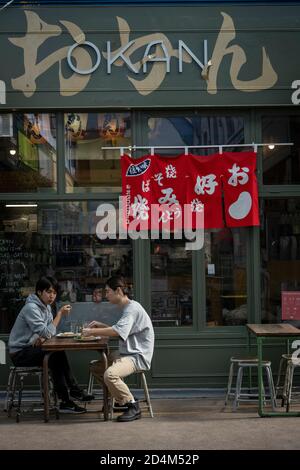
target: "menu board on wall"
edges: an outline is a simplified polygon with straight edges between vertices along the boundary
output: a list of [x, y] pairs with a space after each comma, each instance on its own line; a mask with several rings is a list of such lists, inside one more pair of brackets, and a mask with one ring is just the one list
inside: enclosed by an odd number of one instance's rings
[[300, 291], [282, 291], [282, 319], [285, 320], [300, 320]]
[[0, 240], [0, 288], [6, 290], [16, 290], [23, 286], [23, 280], [28, 277], [28, 265], [32, 255], [26, 250], [25, 251], [23, 242], [17, 239], [12, 238], [10, 239], [4, 239]]

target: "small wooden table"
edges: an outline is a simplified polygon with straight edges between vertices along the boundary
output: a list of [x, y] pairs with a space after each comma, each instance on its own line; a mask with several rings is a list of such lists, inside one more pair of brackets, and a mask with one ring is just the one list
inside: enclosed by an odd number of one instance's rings
[[262, 356], [263, 342], [266, 339], [296, 339], [300, 337], [300, 330], [289, 324], [246, 324], [249, 336], [249, 345], [250, 343], [250, 334], [256, 335], [258, 360], [258, 384], [259, 406], [258, 414], [262, 417], [274, 417], [278, 416], [282, 417], [293, 416], [300, 416], [300, 412], [279, 412], [275, 411], [271, 412], [265, 412], [263, 409], [263, 385], [262, 366], [263, 354]]
[[[44, 418], [45, 422], [49, 422], [49, 368], [48, 363], [50, 355], [54, 352], [59, 351], [79, 351], [94, 350], [100, 353], [106, 369], [107, 365], [108, 343], [109, 337], [102, 337], [101, 339], [89, 342], [81, 341], [71, 338], [58, 338], [54, 337], [42, 343], [42, 350], [46, 351], [43, 362], [43, 380], [44, 402]], [[104, 419], [106, 422], [108, 419], [109, 412], [108, 399], [108, 389], [103, 381], [103, 397]]]

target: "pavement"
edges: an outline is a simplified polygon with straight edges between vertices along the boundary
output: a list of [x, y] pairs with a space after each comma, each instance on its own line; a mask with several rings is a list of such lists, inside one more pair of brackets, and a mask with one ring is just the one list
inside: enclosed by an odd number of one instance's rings
[[[300, 450], [300, 417], [259, 418], [257, 411], [257, 403], [241, 403], [237, 411], [233, 411], [230, 403], [225, 409], [223, 394], [180, 392], [160, 392], [154, 390], [150, 392], [154, 414], [154, 418], [150, 417], [147, 410], [143, 410], [142, 419], [127, 423], [120, 423], [115, 420], [104, 422], [101, 411], [102, 401], [96, 400], [87, 405], [88, 412], [83, 415], [62, 415], [58, 421], [53, 415], [49, 423], [44, 423], [42, 412], [24, 412], [20, 422], [16, 424], [15, 411], [9, 419], [4, 411], [0, 411], [0, 450], [109, 450], [199, 450]], [[293, 405], [292, 409], [299, 411], [300, 403]]]

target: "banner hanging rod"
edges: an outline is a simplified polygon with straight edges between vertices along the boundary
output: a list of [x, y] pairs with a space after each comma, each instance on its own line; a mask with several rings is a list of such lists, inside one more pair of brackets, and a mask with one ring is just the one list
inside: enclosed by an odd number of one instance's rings
[[204, 148], [218, 148], [221, 155], [223, 152], [223, 148], [228, 147], [232, 148], [233, 147], [253, 147], [255, 153], [259, 147], [267, 146], [273, 149], [277, 146], [292, 146], [295, 144], [291, 142], [285, 143], [261, 143], [239, 144], [213, 145], [201, 145], [197, 146], [193, 145], [185, 146], [140, 146], [132, 145], [134, 146], [111, 147], [101, 147], [101, 150], [107, 150], [120, 151], [120, 156], [124, 155], [125, 150], [133, 151], [140, 150], [150, 150], [150, 154], [154, 155], [156, 149], [164, 150], [169, 149], [183, 149], [186, 156], [188, 153], [189, 149]]

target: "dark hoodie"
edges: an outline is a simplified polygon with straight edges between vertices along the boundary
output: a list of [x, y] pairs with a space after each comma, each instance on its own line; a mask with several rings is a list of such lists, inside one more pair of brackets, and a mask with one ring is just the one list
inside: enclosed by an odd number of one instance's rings
[[39, 298], [36, 294], [30, 294], [26, 300], [25, 306], [21, 310], [17, 318], [10, 334], [8, 345], [10, 353], [14, 353], [24, 348], [33, 344], [38, 337], [49, 338], [56, 334], [56, 328], [53, 322], [53, 318], [50, 305], [46, 306]]

